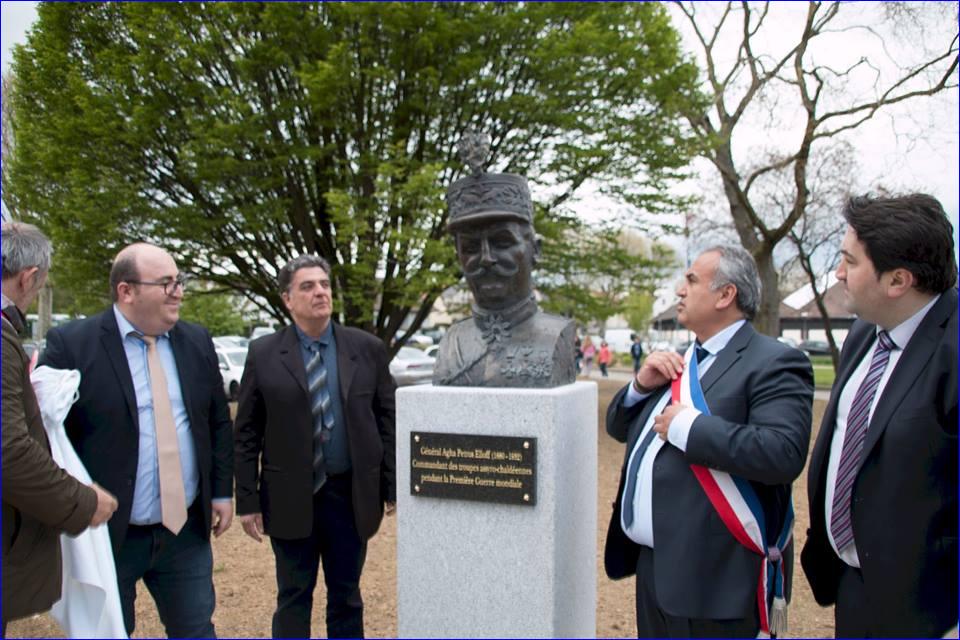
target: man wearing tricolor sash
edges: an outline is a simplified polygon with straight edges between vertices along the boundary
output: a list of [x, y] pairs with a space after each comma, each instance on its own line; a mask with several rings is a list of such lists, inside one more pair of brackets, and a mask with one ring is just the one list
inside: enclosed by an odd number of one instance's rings
[[784, 633], [792, 563], [792, 520], [791, 484], [804, 468], [810, 435], [813, 388], [812, 367], [803, 353], [756, 332], [750, 323], [760, 301], [760, 280], [752, 256], [739, 247], [719, 246], [704, 251], [688, 269], [678, 290], [678, 320], [698, 337], [685, 354], [653, 352], [631, 382], [612, 399], [607, 416], [607, 433], [628, 446], [605, 548], [605, 569], [613, 580], [635, 575], [638, 637], [740, 637]]
[[926, 194], [895, 197], [851, 197], [843, 213], [848, 223], [836, 274], [843, 287], [849, 310], [859, 316], [845, 340], [836, 378], [810, 461], [808, 482], [810, 529], [800, 559], [818, 604], [835, 606], [836, 637], [939, 637], [952, 628], [955, 638], [958, 615], [958, 368], [957, 273], [952, 226], [940, 202]]

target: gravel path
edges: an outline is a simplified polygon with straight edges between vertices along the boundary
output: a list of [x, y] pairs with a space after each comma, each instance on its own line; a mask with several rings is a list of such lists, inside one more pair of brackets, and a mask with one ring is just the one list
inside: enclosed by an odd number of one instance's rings
[[[258, 544], [245, 536], [236, 521], [229, 531], [214, 543], [214, 576], [218, 604], [214, 620], [219, 637], [269, 637], [276, 592], [273, 557], [268, 543]], [[624, 447], [607, 436], [601, 422], [611, 397], [630, 377], [630, 371], [611, 371], [611, 379], [602, 380], [596, 371], [592, 377], [599, 385], [598, 430], [599, 483], [597, 556], [598, 576], [597, 637], [631, 637], [635, 635], [634, 580], [614, 582], [605, 577], [602, 567], [602, 548], [616, 490]], [[367, 637], [395, 637], [397, 632], [396, 613], [396, 518], [388, 518], [369, 545], [362, 586], [366, 607], [365, 622]], [[793, 601], [789, 608], [790, 637], [830, 637], [833, 633], [833, 612], [815, 605], [806, 582], [798, 566], [793, 582]], [[64, 636], [47, 614], [9, 624], [7, 631], [10, 638], [35, 637], [55, 638]], [[149, 594], [141, 588], [137, 602], [137, 628], [133, 637], [164, 637], [164, 632]], [[797, 548], [802, 547], [808, 522], [805, 473], [794, 486]], [[313, 637], [325, 637], [322, 606], [314, 606]], [[824, 403], [819, 398], [814, 407], [814, 426], [818, 426]], [[322, 583], [316, 593], [317, 603], [326, 601]]]

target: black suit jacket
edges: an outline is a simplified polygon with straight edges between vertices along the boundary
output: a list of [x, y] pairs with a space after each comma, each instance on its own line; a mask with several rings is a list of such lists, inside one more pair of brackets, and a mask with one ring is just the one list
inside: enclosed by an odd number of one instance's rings
[[[941, 636], [958, 622], [958, 482], [957, 290], [951, 289], [930, 309], [906, 347], [879, 398], [867, 432], [861, 461], [852, 492], [852, 524], [871, 616], [882, 633], [905, 637]], [[811, 527], [800, 559], [817, 601], [822, 605], [835, 604], [842, 563], [828, 542], [825, 518], [825, 494], [826, 476], [840, 393], [875, 339], [876, 325], [856, 321], [844, 343], [839, 369], [810, 462], [808, 482]]]
[[[295, 327], [290, 326], [251, 342], [241, 383], [236, 428], [237, 514], [262, 513], [267, 534], [282, 539], [305, 538], [311, 533], [313, 519], [313, 424], [305, 368]], [[351, 464], [354, 517], [358, 533], [366, 540], [376, 532], [382, 519], [384, 502], [396, 500], [395, 475], [395, 383], [389, 371], [389, 357], [382, 340], [363, 331], [334, 324], [333, 331], [337, 349], [337, 369]]]
[[[46, 336], [46, 346], [40, 363], [59, 369], [78, 369], [81, 374], [79, 397], [66, 418], [65, 427], [73, 446], [93, 479], [116, 497], [119, 505], [108, 526], [115, 556], [124, 542], [132, 509], [139, 450], [139, 428], [137, 406], [132, 378], [113, 309], [109, 308], [101, 314], [51, 329]], [[232, 427], [214, 346], [207, 330], [199, 325], [180, 321], [168, 332], [192, 433], [200, 479], [199, 495], [208, 533], [211, 525], [211, 500], [215, 497], [231, 497], [233, 464]]]
[[[659, 606], [671, 616], [705, 619], [742, 619], [754, 615], [761, 559], [736, 541], [720, 519], [689, 466], [694, 463], [725, 471], [751, 481], [764, 509], [768, 539], [773, 540], [781, 528], [790, 496], [790, 483], [802, 472], [808, 448], [812, 416], [813, 380], [811, 364], [802, 353], [756, 332], [748, 322], [735, 334], [700, 381], [712, 416], [700, 415], [693, 423], [685, 453], [667, 442], [656, 455], [653, 474], [654, 579]], [[662, 393], [669, 393], [669, 385], [653, 393], [647, 400], [625, 410], [622, 403], [626, 387], [613, 398], [607, 413], [607, 432], [617, 440], [627, 442], [625, 461], [606, 541], [605, 566], [608, 576], [617, 580], [635, 573], [639, 547], [624, 534], [621, 525], [621, 505], [627, 462], [643, 427]], [[786, 552], [788, 577], [792, 560], [792, 545]]]

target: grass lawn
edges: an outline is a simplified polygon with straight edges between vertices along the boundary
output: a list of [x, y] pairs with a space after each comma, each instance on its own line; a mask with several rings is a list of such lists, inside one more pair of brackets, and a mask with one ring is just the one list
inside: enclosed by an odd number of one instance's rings
[[818, 355], [809, 357], [813, 368], [816, 388], [830, 388], [834, 382], [835, 374], [830, 356], [823, 356]]
[[820, 365], [814, 364], [813, 367], [815, 383], [815, 388], [828, 389], [833, 385], [835, 377], [835, 373], [832, 365]]

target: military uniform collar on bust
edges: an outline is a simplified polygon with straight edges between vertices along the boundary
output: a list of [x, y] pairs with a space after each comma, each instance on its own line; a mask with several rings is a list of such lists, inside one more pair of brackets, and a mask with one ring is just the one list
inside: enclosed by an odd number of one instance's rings
[[532, 293], [529, 297], [510, 307], [500, 310], [490, 310], [484, 309], [475, 304], [472, 305], [473, 313], [473, 320], [481, 331], [484, 342], [491, 346], [497, 343], [502, 343], [510, 338], [512, 328], [531, 317], [537, 312], [538, 308], [535, 297]]

